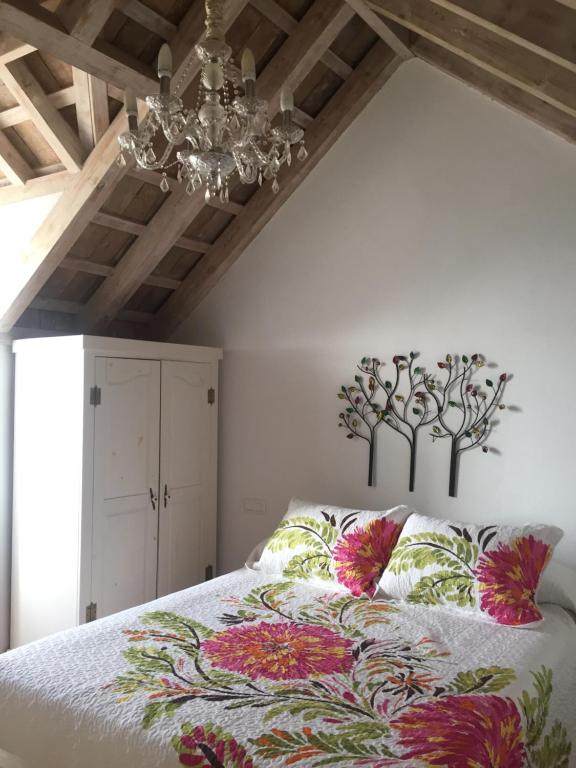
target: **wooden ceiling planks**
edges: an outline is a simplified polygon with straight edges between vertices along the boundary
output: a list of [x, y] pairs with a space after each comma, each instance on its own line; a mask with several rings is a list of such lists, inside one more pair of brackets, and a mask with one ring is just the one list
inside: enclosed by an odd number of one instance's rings
[[[228, 39], [237, 56], [246, 45], [255, 48], [259, 91], [277, 112], [280, 87], [286, 82], [295, 89], [295, 119], [306, 128], [311, 157], [282, 170], [280, 194], [274, 197], [268, 187], [234, 185], [230, 204], [208, 206], [199, 194], [188, 198], [173, 178], [167, 196], [159, 191], [160, 174], [116, 167], [117, 135], [126, 128], [123, 116], [115, 117], [127, 86], [141, 96], [157, 91], [153, 67], [160, 43], [170, 41], [178, 70], [203, 32], [203, 1], [195, 0], [0, 0], [0, 66], [8, 81], [0, 85], [0, 189], [0, 204], [65, 189], [62, 199], [27, 249], [29, 272], [0, 321], [0, 330], [8, 330], [16, 321], [48, 330], [76, 330], [134, 334], [139, 337], [167, 338], [211, 288], [309, 172], [371, 96], [406, 59], [415, 55], [570, 140], [576, 142], [576, 2], [541, 0], [433, 0], [228, 0], [226, 8]], [[17, 91], [10, 69], [28, 83], [33, 78], [34, 104]], [[197, 65], [189, 73], [183, 90], [185, 103], [193, 103], [198, 77]]]

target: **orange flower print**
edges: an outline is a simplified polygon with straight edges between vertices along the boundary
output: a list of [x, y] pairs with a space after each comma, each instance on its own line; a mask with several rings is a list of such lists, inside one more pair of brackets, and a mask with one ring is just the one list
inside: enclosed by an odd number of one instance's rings
[[373, 597], [376, 592], [379, 579], [387, 565], [401, 531], [401, 526], [397, 523], [386, 518], [379, 518], [370, 522], [365, 526], [343, 536], [337, 543], [333, 552], [333, 559], [337, 578], [340, 583], [347, 587], [353, 596], [359, 597], [363, 595]]
[[481, 610], [493, 617], [498, 623], [508, 625], [519, 625], [528, 624], [542, 620], [542, 615], [536, 604], [535, 595], [541, 575], [551, 555], [551, 547], [530, 534], [530, 536], [515, 539], [511, 544], [500, 543], [496, 549], [482, 555], [476, 568], [476, 573], [479, 583]]
[[218, 634], [202, 643], [202, 650], [213, 665], [254, 679], [263, 678], [274, 680], [293, 680], [350, 671], [354, 660], [351, 651], [353, 642], [322, 626], [297, 624], [291, 622], [277, 623], [262, 622], [255, 624], [233, 627]]
[[492, 695], [463, 695], [455, 696], [415, 705], [406, 711], [396, 720], [391, 723], [392, 728], [398, 733], [400, 745], [408, 750], [402, 755], [402, 759], [417, 759], [429, 766], [441, 766], [445, 768], [523, 768], [525, 754], [520, 715], [514, 702], [510, 699]]

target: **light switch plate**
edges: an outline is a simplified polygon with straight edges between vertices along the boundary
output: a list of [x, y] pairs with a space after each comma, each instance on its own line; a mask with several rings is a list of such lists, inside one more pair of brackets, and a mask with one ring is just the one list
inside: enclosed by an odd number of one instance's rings
[[252, 498], [248, 498], [243, 500], [243, 510], [244, 514], [262, 516], [266, 514], [266, 501], [262, 499]]

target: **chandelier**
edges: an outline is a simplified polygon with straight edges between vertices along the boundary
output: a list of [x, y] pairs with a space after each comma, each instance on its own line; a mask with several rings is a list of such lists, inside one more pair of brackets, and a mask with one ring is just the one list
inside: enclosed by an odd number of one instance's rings
[[[273, 193], [279, 191], [278, 174], [283, 164], [292, 164], [292, 146], [299, 144], [297, 159], [304, 160], [307, 156], [303, 130], [293, 122], [294, 103], [292, 91], [286, 86], [280, 94], [281, 122], [275, 128], [271, 125], [268, 102], [257, 96], [255, 59], [249, 48], [243, 51], [240, 72], [233, 64], [232, 51], [224, 39], [224, 0], [206, 0], [205, 37], [193, 50], [202, 65], [196, 108], [186, 109], [178, 94], [194, 63], [192, 52], [179, 82], [172, 88], [172, 53], [167, 43], [160, 49], [158, 60], [159, 94], [145, 98], [149, 111], [139, 127], [136, 97], [128, 90], [125, 101], [129, 130], [119, 137], [121, 152], [118, 162], [122, 165], [132, 157], [139, 168], [162, 172], [160, 187], [165, 192], [170, 190], [166, 170], [177, 165], [177, 181], [185, 183], [188, 195], [204, 187], [206, 201], [218, 196], [222, 202], [228, 202], [231, 179], [236, 172], [244, 185], [271, 179]], [[166, 143], [165, 148], [157, 154], [162, 133]], [[171, 158], [177, 146], [176, 159]]]

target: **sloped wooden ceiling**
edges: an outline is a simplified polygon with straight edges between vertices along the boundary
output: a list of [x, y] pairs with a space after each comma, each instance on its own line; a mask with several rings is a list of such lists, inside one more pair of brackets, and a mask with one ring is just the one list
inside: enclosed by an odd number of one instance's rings
[[167, 339], [206, 295], [398, 67], [414, 54], [574, 142], [576, 138], [576, 0], [228, 0], [226, 21], [228, 41], [237, 54], [248, 45], [256, 54], [259, 92], [277, 113], [280, 89], [286, 82], [295, 89], [296, 119], [307, 131], [308, 160], [282, 169], [280, 194], [274, 196], [269, 187], [235, 185], [229, 203], [205, 203], [202, 193], [187, 196], [176, 180], [170, 180], [170, 192], [160, 192], [158, 174], [117, 166], [118, 135], [127, 128], [122, 101], [128, 86], [141, 98], [159, 89], [153, 67], [162, 42], [171, 42], [178, 78], [184, 76], [184, 104], [194, 103], [199, 67], [183, 68], [184, 60], [203, 33], [204, 0], [0, 0], [0, 204], [60, 190], [64, 193], [23, 254], [3, 254], [4, 258], [22, 258], [28, 269], [26, 284], [15, 287], [13, 298], [0, 320], [0, 332], [18, 325], [40, 330], [88, 332]]

